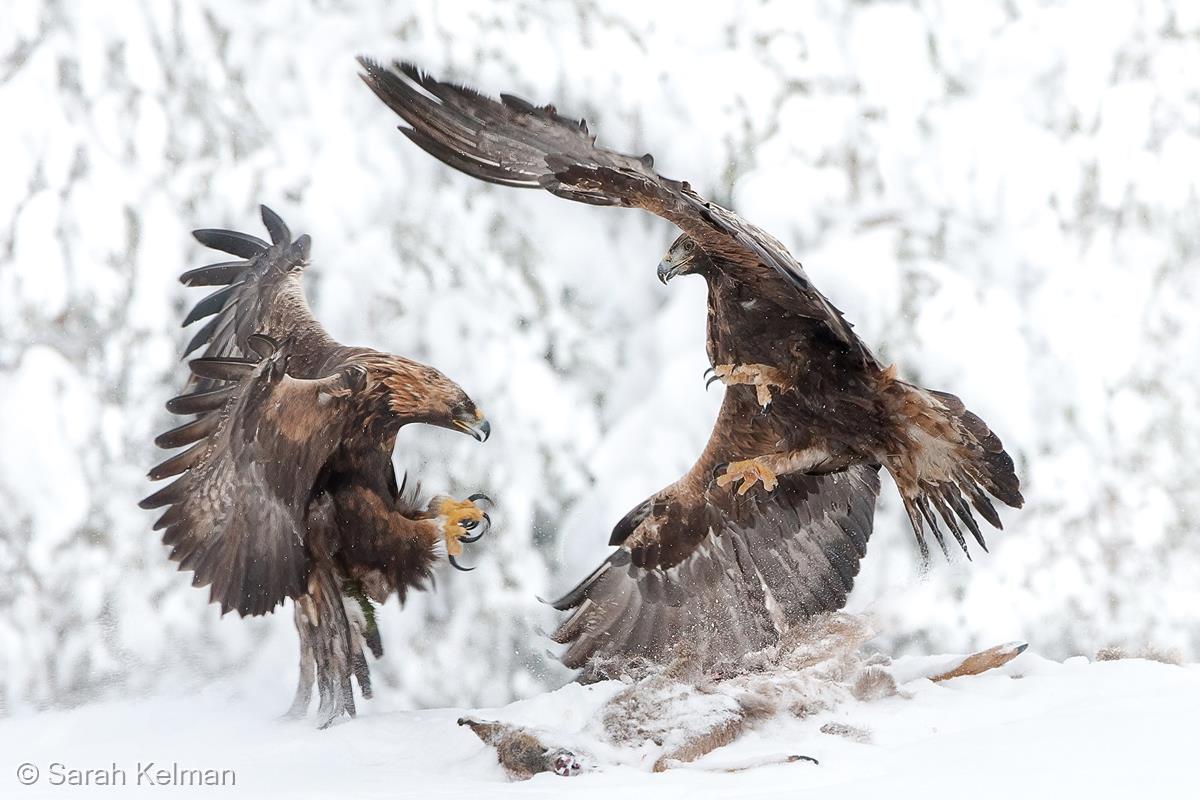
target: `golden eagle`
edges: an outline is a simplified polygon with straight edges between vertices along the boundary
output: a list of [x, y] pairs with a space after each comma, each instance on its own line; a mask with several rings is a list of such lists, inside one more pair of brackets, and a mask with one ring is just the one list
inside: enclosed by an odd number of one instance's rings
[[888, 470], [898, 486], [923, 555], [929, 556], [923, 531], [927, 527], [945, 551], [944, 528], [969, 555], [964, 531], [986, 546], [972, 509], [995, 527], [1001, 523], [988, 494], [1013, 507], [1023, 504], [1012, 460], [993, 431], [954, 396], [898, 380], [895, 368], [882, 365], [779, 241], [689, 188], [654, 172], [652, 156], [633, 157], [598, 147], [586, 124], [505, 93], [497, 101], [468, 88], [435, 80], [411, 64], [397, 63], [390, 69], [361, 58], [363, 80], [406, 124], [399, 130], [418, 146], [460, 172], [501, 185], [536, 188], [592, 205], [638, 207], [665, 218], [683, 230], [657, 268], [664, 283], [681, 274], [701, 274], [708, 286], [707, 350], [715, 378], [729, 386], [712, 435], [698, 462], [685, 476], [640, 504], [615, 527], [610, 543], [622, 547], [555, 606], [575, 610], [552, 637], [571, 644], [562, 657], [567, 666], [580, 666], [594, 655], [661, 656], [674, 642], [707, 632], [712, 655], [737, 655], [774, 638], [781, 623], [843, 606], [871, 529], [879, 465]]
[[222, 286], [196, 304], [183, 325], [210, 318], [189, 342], [184, 356], [204, 346], [203, 356], [191, 361], [187, 393], [168, 401], [168, 411], [194, 418], [155, 439], [160, 448], [188, 447], [149, 471], [152, 480], [181, 476], [140, 503], [144, 509], [167, 507], [155, 525], [181, 570], [192, 570], [194, 586], [211, 586], [211, 601], [242, 616], [266, 614], [291, 597], [301, 641], [301, 677], [292, 713], [305, 714], [315, 678], [318, 684], [322, 726], [343, 713], [354, 715], [352, 674], [367, 698], [371, 687], [362, 645], [383, 654], [370, 605], [424, 586], [442, 546], [452, 562], [464, 543], [477, 540], [490, 524], [479, 494], [463, 501], [438, 496], [424, 504], [398, 483], [391, 458], [400, 427], [420, 422], [465, 432], [483, 442], [491, 426], [461, 388], [433, 367], [367, 348], [343, 346], [331, 339], [310, 311], [300, 280], [310, 258], [310, 236], [293, 237], [281, 218], [265, 206], [260, 211], [272, 242], [229, 230], [196, 230], [196, 240], [238, 258], [189, 271], [180, 276], [186, 286]]

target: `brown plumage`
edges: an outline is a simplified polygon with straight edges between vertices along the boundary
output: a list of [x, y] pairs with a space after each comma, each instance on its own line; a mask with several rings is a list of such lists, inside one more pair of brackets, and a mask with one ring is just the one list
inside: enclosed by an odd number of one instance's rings
[[151, 470], [152, 480], [180, 477], [141, 502], [143, 508], [167, 507], [155, 525], [181, 570], [192, 570], [194, 586], [210, 586], [211, 601], [243, 616], [269, 613], [287, 598], [295, 600], [302, 649], [301, 681], [293, 711], [305, 712], [314, 679], [320, 690], [322, 725], [354, 709], [350, 678], [355, 673], [365, 694], [370, 692], [362, 644], [381, 654], [377, 636], [367, 636], [362, 605], [425, 586], [442, 545], [452, 560], [487, 527], [488, 517], [473, 501], [437, 497], [424, 504], [398, 486], [391, 458], [399, 428], [414, 422], [461, 430], [483, 441], [491, 430], [472, 400], [455, 384], [432, 367], [366, 348], [343, 346], [333, 341], [311, 314], [300, 283], [312, 243], [306, 234], [295, 239], [278, 216], [264, 206], [261, 213], [273, 242], [223, 229], [195, 231], [198, 241], [243, 259], [193, 270], [181, 277], [186, 285], [223, 285], [193, 308], [184, 324], [211, 317], [187, 347], [187, 353], [204, 346], [203, 357], [191, 361], [187, 393], [168, 402], [170, 412], [196, 417], [156, 439], [163, 448], [189, 447]]
[[839, 311], [812, 284], [801, 266], [776, 239], [680, 183], [655, 173], [651, 156], [634, 157], [598, 147], [585, 122], [564, 118], [551, 106], [538, 107], [508, 94], [495, 101], [471, 89], [437, 81], [408, 63], [386, 68], [362, 58], [363, 80], [406, 124], [401, 133], [446, 164], [482, 180], [515, 187], [542, 188], [561, 197], [595, 205], [638, 207], [665, 218], [683, 231], [658, 267], [663, 283], [681, 274], [701, 274], [708, 283], [708, 351], [715, 378], [729, 387], [711, 439], [697, 464], [681, 480], [654, 495], [618, 524], [611, 541], [623, 547], [555, 606], [576, 611], [554, 635], [570, 645], [563, 660], [574, 667], [594, 655], [656, 654], [699, 628], [711, 634], [720, 652], [731, 655], [774, 635], [766, 621], [790, 620], [843, 605], [870, 533], [879, 464], [893, 474], [924, 555], [926, 527], [945, 550], [943, 529], [948, 529], [967, 553], [964, 529], [985, 544], [971, 507], [996, 528], [1001, 524], [988, 495], [1016, 508], [1023, 504], [1012, 461], [988, 426], [953, 396], [901, 381], [871, 353]]
[[471, 717], [464, 717], [457, 720], [457, 725], [467, 727], [475, 733], [481, 741], [495, 749], [497, 760], [512, 781], [526, 780], [541, 772], [550, 772], [563, 777], [572, 777], [581, 773], [583, 769], [579, 756], [570, 750], [545, 744], [537, 733], [526, 728], [496, 721], [481, 720]]

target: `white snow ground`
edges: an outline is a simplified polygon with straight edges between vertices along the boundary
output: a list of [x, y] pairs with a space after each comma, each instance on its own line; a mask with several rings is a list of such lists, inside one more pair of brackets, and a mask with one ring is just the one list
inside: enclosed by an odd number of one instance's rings
[[[72, 710], [15, 716], [0, 722], [0, 795], [6, 798], [83, 797], [425, 798], [560, 797], [640, 797], [670, 798], [835, 796], [842, 798], [967, 797], [1196, 797], [1195, 725], [1200, 716], [1200, 665], [1177, 666], [1139, 659], [1093, 662], [1079, 656], [1060, 664], [1027, 652], [999, 670], [936, 684], [921, 677], [901, 683], [902, 695], [866, 703], [853, 701], [807, 719], [774, 720], [693, 764], [659, 774], [648, 772], [655, 748], [646, 746], [644, 763], [601, 767], [569, 779], [543, 773], [524, 783], [508, 783], [491, 749], [455, 722], [465, 709], [399, 711], [366, 702], [359, 718], [320, 732], [308, 723], [275, 719], [290, 698], [289, 684], [236, 701], [239, 687], [217, 683], [197, 695], [99, 703]], [[587, 687], [572, 685], [500, 708], [469, 710], [476, 716], [545, 729], [578, 732], [604, 702], [623, 687], [614, 681]], [[236, 771], [236, 785], [219, 788], [136, 786], [139, 763]], [[128, 783], [123, 788], [52, 786], [54, 761], [72, 769], [124, 769]], [[732, 773], [706, 771], [761, 756], [788, 752], [816, 757], [820, 765], [798, 762]], [[889, 668], [899, 678], [938, 671], [937, 658], [903, 658]], [[869, 729], [873, 742], [864, 744], [819, 732], [828, 721]], [[41, 778], [31, 787], [17, 783], [17, 770], [26, 762], [38, 768]]]

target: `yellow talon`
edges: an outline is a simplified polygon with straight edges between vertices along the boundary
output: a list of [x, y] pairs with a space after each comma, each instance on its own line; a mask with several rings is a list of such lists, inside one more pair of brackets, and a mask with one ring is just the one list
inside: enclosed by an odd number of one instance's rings
[[718, 365], [713, 368], [714, 375], [727, 385], [747, 385], [755, 387], [757, 401], [762, 408], [766, 408], [772, 401], [771, 389], [774, 388], [782, 392], [787, 390], [790, 385], [784, 373], [777, 368], [761, 364], [731, 365]]
[[463, 546], [459, 539], [469, 533], [469, 529], [460, 523], [472, 521], [478, 524], [484, 519], [484, 512], [480, 509], [470, 500], [456, 500], [448, 498], [437, 501], [437, 515], [441, 522], [443, 537], [445, 541], [447, 555], [457, 557], [463, 553]]
[[756, 398], [761, 408], [764, 408], [770, 404], [771, 398], [770, 384], [760, 383], [756, 385]]
[[764, 489], [769, 492], [774, 490], [778, 484], [777, 478], [773, 471], [757, 458], [731, 462], [727, 466], [725, 472], [715, 480], [717, 485], [723, 488], [741, 479], [742, 483], [737, 490], [739, 495], [745, 495], [753, 486], [757, 482], [761, 482]]

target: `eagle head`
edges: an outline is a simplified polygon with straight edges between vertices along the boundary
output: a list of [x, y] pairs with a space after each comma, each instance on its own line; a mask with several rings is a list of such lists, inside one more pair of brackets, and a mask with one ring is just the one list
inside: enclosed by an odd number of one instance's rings
[[388, 409], [401, 425], [416, 423], [428, 424], [466, 433], [482, 443], [490, 436], [491, 426], [474, 402], [459, 386], [435, 368], [395, 356], [388, 356], [383, 358], [372, 358], [367, 366], [371, 380], [386, 392]]
[[692, 238], [686, 234], [682, 234], [674, 241], [666, 254], [660, 262], [657, 271], [658, 278], [665, 285], [673, 278], [680, 275], [703, 273], [710, 265], [709, 257]]
[[485, 442], [490, 435], [491, 429], [490, 423], [469, 397], [463, 393], [461, 401], [454, 406], [449, 417], [450, 423], [449, 427], [469, 434], [479, 442]]

